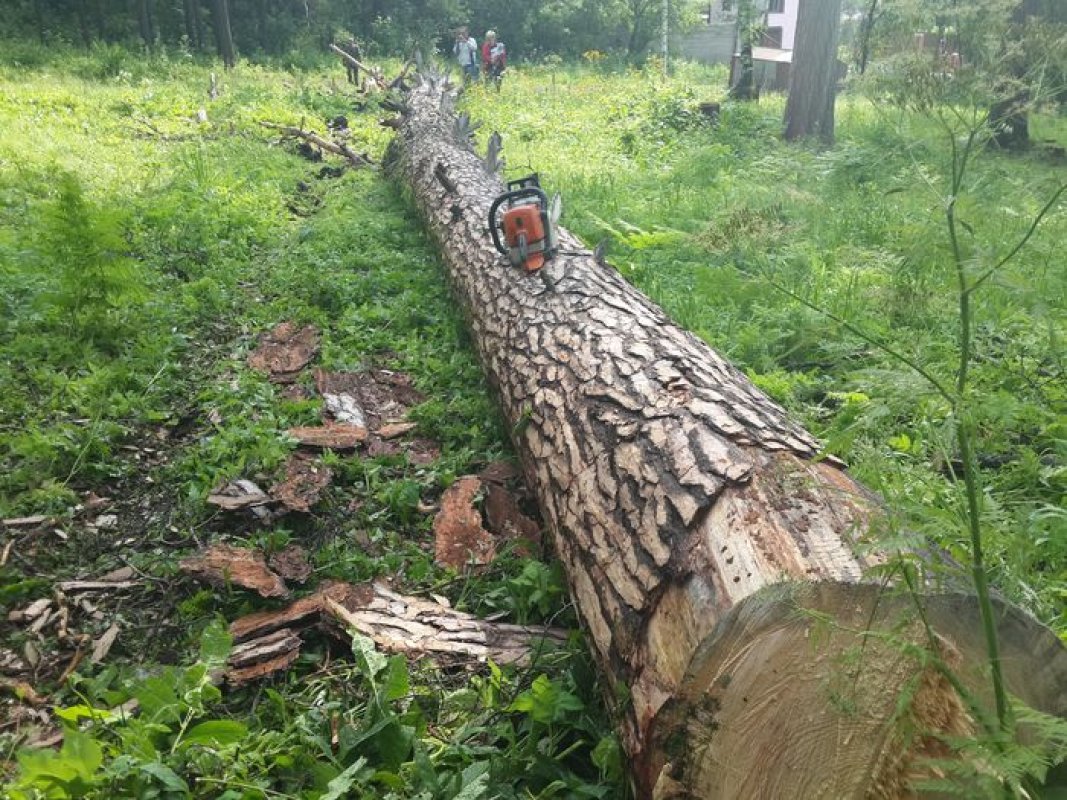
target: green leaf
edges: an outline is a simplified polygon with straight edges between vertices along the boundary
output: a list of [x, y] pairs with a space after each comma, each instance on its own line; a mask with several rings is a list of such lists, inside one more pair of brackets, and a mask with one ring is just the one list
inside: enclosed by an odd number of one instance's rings
[[377, 650], [372, 639], [352, 630], [352, 648], [356, 665], [364, 676], [373, 684], [377, 675], [385, 668], [388, 662], [388, 658]]
[[367, 760], [361, 756], [359, 759], [330, 781], [324, 794], [320, 796], [319, 800], [341, 800], [346, 797], [349, 790], [358, 783], [362, 783], [368, 775], [360, 776], [360, 772], [367, 772]]
[[143, 717], [146, 721], [166, 724], [177, 722], [184, 705], [180, 700], [174, 689], [175, 682], [172, 673], [169, 679], [165, 677], [154, 677], [146, 680], [138, 686], [134, 687], [133, 694], [139, 702]]
[[235, 720], [209, 720], [196, 725], [187, 731], [181, 743], [182, 747], [196, 745], [210, 747], [221, 747], [238, 742], [245, 738], [248, 732], [247, 726]]
[[216, 618], [204, 630], [201, 635], [200, 644], [199, 660], [211, 669], [220, 668], [224, 665], [232, 650], [233, 639], [224, 624]]
[[489, 776], [486, 772], [475, 778], [471, 783], [466, 783], [461, 791], [454, 796], [453, 800], [478, 800], [484, 796], [488, 788]]
[[394, 655], [388, 659], [387, 671], [384, 678], [383, 693], [386, 700], [393, 701], [406, 697], [410, 690], [409, 679], [406, 658], [400, 655]]
[[183, 779], [174, 772], [171, 768], [160, 762], [159, 761], [145, 763], [140, 765], [140, 771], [150, 776], [169, 790], [179, 792], [185, 796], [189, 796], [189, 790], [188, 786]]

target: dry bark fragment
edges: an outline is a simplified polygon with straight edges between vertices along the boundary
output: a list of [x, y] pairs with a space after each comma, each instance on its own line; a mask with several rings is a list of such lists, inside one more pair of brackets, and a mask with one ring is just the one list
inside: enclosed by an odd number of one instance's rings
[[243, 684], [288, 667], [298, 658], [302, 642], [295, 632], [284, 628], [235, 646], [228, 660], [227, 681], [236, 686]]
[[368, 432], [366, 428], [352, 425], [338, 424], [334, 425], [290, 428], [287, 433], [302, 445], [319, 448], [339, 450], [354, 449], [367, 438]]
[[291, 322], [283, 322], [261, 337], [259, 345], [249, 356], [248, 363], [250, 367], [267, 375], [272, 382], [281, 383], [290, 383], [296, 380], [300, 372], [317, 354], [319, 346], [319, 337], [317, 329], [312, 324], [298, 328]]
[[216, 544], [180, 562], [181, 570], [218, 587], [235, 585], [254, 590], [264, 597], [285, 597], [289, 593], [282, 579], [269, 569], [261, 552], [225, 544]]
[[417, 427], [417, 423], [389, 423], [381, 427], [377, 430], [377, 434], [384, 439], [391, 439], [400, 437], [412, 431]]
[[239, 479], [228, 483], [212, 492], [207, 499], [208, 503], [227, 510], [239, 510], [245, 508], [265, 505], [271, 503], [271, 497], [264, 492], [254, 482], [244, 479]]
[[280, 628], [306, 624], [316, 621], [324, 606], [325, 598], [331, 598], [338, 602], [357, 603], [363, 598], [362, 602], [369, 602], [372, 595], [366, 586], [355, 586], [342, 582], [328, 582], [312, 595], [296, 600], [285, 608], [274, 611], [256, 612], [242, 617], [230, 623], [229, 630], [235, 641], [242, 641], [260, 636]]
[[360, 597], [347, 602], [326, 598], [325, 611], [343, 625], [371, 638], [380, 647], [389, 652], [411, 655], [429, 654], [437, 658], [473, 659], [481, 662], [491, 658], [495, 663], [524, 665], [529, 663], [532, 656], [543, 646], [558, 647], [567, 641], [567, 631], [539, 626], [523, 626], [482, 620], [436, 603], [398, 594], [378, 581], [372, 585], [373, 595], [369, 602]]
[[494, 537], [482, 527], [481, 515], [472, 503], [481, 488], [481, 482], [476, 476], [464, 476], [451, 485], [444, 493], [441, 499], [441, 508], [435, 517], [433, 525], [435, 537], [435, 559], [438, 564], [460, 570], [468, 566], [476, 566], [488, 564], [496, 554], [496, 544]]
[[314, 504], [318, 502], [321, 493], [329, 484], [332, 478], [332, 470], [305, 454], [295, 452], [286, 463], [284, 480], [271, 487], [271, 495], [288, 509], [294, 511], [308, 512]]

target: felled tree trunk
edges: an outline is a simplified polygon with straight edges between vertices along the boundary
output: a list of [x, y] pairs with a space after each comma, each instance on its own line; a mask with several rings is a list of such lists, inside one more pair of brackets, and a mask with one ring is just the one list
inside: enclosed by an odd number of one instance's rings
[[[817, 458], [818, 442], [705, 343], [671, 323], [661, 310], [561, 229], [562, 253], [549, 263], [552, 282], [526, 275], [493, 249], [485, 222], [490, 203], [505, 187], [471, 147], [469, 123], [456, 119], [438, 81], [426, 80], [408, 94], [399, 132], [387, 156], [390, 169], [412, 189], [417, 207], [438, 243], [485, 371], [496, 393], [567, 574], [572, 596], [617, 704], [639, 797], [778, 798], [897, 796], [922, 754], [935, 752], [933, 739], [907, 736], [908, 729], [966, 732], [972, 721], [940, 673], [923, 668], [889, 637], [864, 635], [869, 628], [892, 629], [906, 604], [861, 581], [869, 562], [853, 549], [877, 509], [873, 498], [838, 465]], [[1067, 662], [1056, 638], [1024, 615], [1002, 609], [1005, 661], [1013, 691], [1039, 708], [1066, 713]], [[964, 596], [930, 600], [930, 622], [938, 632], [940, 654], [969, 680], [981, 670], [981, 635], [973, 602]], [[904, 626], [896, 635], [913, 640], [918, 628]], [[902, 714], [897, 704], [902, 695], [913, 698]]]

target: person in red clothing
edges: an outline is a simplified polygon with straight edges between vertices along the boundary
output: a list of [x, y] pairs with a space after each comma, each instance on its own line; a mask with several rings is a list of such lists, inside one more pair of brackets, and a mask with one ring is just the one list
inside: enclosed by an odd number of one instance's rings
[[498, 90], [506, 67], [506, 49], [504, 44], [498, 41], [495, 31], [489, 30], [486, 34], [481, 50], [483, 68], [488, 77], [494, 82]]

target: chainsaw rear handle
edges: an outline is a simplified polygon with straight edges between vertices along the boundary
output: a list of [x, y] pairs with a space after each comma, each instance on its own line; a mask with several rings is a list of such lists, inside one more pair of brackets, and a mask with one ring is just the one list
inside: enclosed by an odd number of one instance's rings
[[490, 208], [489, 215], [490, 231], [494, 245], [501, 254], [508, 254], [508, 247], [500, 240], [500, 224], [497, 219], [497, 213], [501, 205], [507, 202], [512, 203], [526, 197], [537, 197], [543, 210], [548, 208], [548, 198], [544, 191], [537, 186], [528, 186], [515, 190], [506, 192], [495, 199]]

